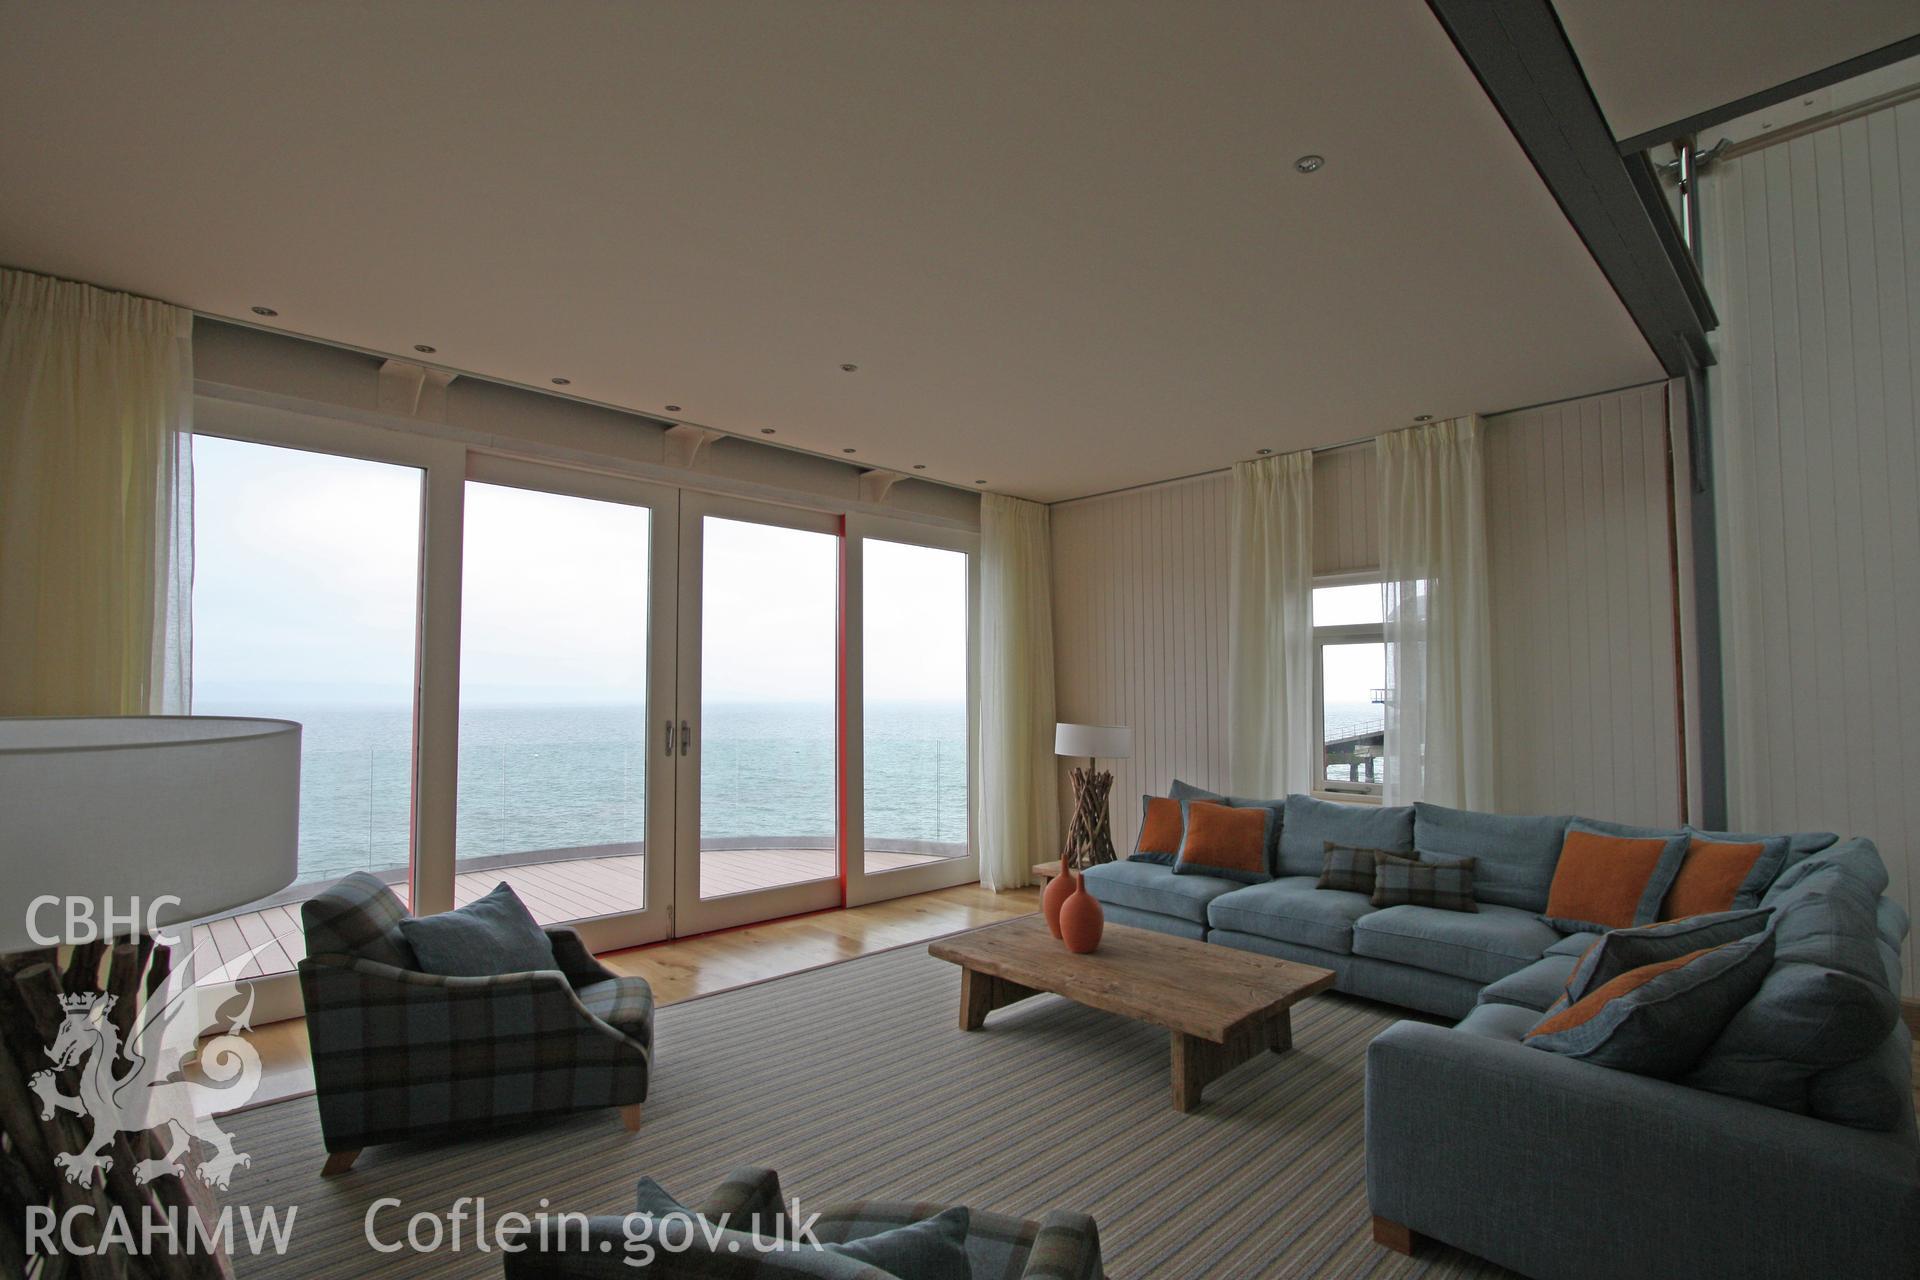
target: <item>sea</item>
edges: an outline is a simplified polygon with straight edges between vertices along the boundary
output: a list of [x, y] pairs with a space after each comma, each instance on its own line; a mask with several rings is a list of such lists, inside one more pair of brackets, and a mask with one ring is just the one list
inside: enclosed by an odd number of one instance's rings
[[[662, 736], [640, 706], [550, 705], [462, 706], [460, 725], [456, 859], [644, 841], [649, 771], [664, 761]], [[407, 865], [412, 765], [412, 712], [406, 705], [239, 704], [196, 700], [196, 713], [269, 716], [302, 724], [299, 883], [334, 879], [355, 870], [383, 871]], [[770, 837], [831, 838], [835, 833], [835, 717], [832, 703], [736, 702], [708, 704], [702, 717], [701, 835], [704, 841]], [[958, 702], [870, 702], [865, 709], [865, 829], [869, 846], [936, 844], [963, 848], [968, 838], [968, 779], [965, 706]]]

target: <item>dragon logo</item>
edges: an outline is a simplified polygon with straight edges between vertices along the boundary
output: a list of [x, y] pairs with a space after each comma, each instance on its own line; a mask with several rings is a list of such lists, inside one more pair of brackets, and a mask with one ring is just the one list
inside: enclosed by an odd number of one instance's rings
[[[117, 997], [88, 994], [62, 997], [65, 1018], [47, 1054], [54, 1067], [35, 1073], [30, 1082], [41, 1103], [43, 1121], [64, 1110], [92, 1121], [92, 1132], [81, 1150], [53, 1157], [70, 1182], [89, 1187], [97, 1172], [103, 1179], [114, 1163], [107, 1151], [122, 1131], [154, 1131], [169, 1144], [162, 1155], [136, 1163], [132, 1176], [141, 1185], [166, 1175], [185, 1176], [182, 1160], [196, 1137], [212, 1151], [197, 1163], [195, 1173], [210, 1186], [226, 1189], [236, 1168], [251, 1165], [250, 1157], [234, 1150], [233, 1138], [213, 1121], [214, 1108], [231, 1109], [250, 1101], [261, 1081], [259, 1052], [239, 1034], [248, 1029], [253, 1007], [253, 989], [248, 983], [245, 1006], [224, 1031], [199, 1044], [201, 1030], [216, 1031], [196, 1015], [202, 988], [192, 980], [194, 954], [137, 1012], [124, 1044], [120, 1026], [112, 1017]], [[261, 947], [213, 972], [208, 982], [229, 981]], [[72, 1068], [77, 1085], [76, 1095], [60, 1093], [58, 1075]], [[185, 1079], [184, 1064], [198, 1044], [197, 1079]]]

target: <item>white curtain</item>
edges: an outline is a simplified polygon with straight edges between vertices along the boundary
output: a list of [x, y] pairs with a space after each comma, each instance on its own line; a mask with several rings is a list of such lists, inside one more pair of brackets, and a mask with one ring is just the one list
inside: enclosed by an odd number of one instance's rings
[[980, 842], [982, 882], [994, 891], [1031, 884], [1031, 865], [1056, 856], [1060, 837], [1056, 761], [1053, 754], [1055, 704], [1049, 512], [1043, 505], [989, 493], [982, 502], [980, 729]]
[[186, 713], [190, 702], [192, 313], [163, 303], [18, 271], [0, 270], [0, 715]]
[[1263, 799], [1312, 790], [1316, 755], [1313, 690], [1312, 551], [1313, 456], [1306, 451], [1235, 464], [1233, 474], [1229, 609], [1229, 759], [1232, 791]]
[[1383, 608], [1386, 641], [1385, 798], [1389, 804], [1421, 800], [1467, 808], [1492, 809], [1493, 744], [1482, 423], [1469, 416], [1391, 433], [1378, 437]]

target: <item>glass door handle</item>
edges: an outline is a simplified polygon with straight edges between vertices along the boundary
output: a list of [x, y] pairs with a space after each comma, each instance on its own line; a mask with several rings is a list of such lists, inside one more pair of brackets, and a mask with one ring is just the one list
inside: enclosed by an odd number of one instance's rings
[[664, 750], [664, 756], [673, 757], [675, 750], [675, 726], [672, 719], [668, 719], [665, 723]]
[[690, 749], [691, 737], [691, 730], [688, 721], [683, 719], [680, 723], [680, 753], [683, 757], [687, 755]]

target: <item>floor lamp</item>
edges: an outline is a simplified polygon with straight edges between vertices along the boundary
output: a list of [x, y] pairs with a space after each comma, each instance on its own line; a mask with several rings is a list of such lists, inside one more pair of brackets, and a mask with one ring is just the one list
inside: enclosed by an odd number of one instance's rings
[[1111, 772], [1097, 770], [1097, 759], [1129, 759], [1131, 748], [1131, 731], [1128, 727], [1057, 723], [1055, 755], [1088, 759], [1085, 767], [1074, 766], [1071, 773], [1075, 794], [1074, 808], [1061, 858], [1063, 868], [1079, 869], [1116, 859], [1110, 831], [1109, 796], [1114, 779]]
[[[88, 717], [0, 719], [0, 878], [11, 890], [0, 920], [0, 1120], [7, 1138], [0, 1190], [9, 1228], [19, 1226], [35, 1195], [80, 1242], [96, 1248], [115, 1211], [137, 1227], [147, 1216], [176, 1220], [211, 1209], [211, 1184], [223, 1185], [235, 1162], [206, 1159], [208, 1131], [161, 1078], [146, 1086], [162, 1049], [199, 1035], [188, 973], [174, 974], [170, 948], [157, 938], [187, 921], [213, 916], [280, 891], [297, 876], [300, 726], [287, 721], [209, 717]], [[161, 1259], [109, 1247], [92, 1255], [40, 1261], [67, 1273], [192, 1279], [231, 1274], [226, 1258], [182, 1248]], [[26, 1274], [23, 1239], [0, 1230], [0, 1274]], [[163, 1172], [185, 1155], [187, 1173]], [[120, 1052], [135, 1041], [144, 1061]]]

